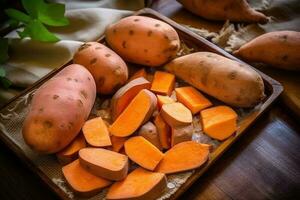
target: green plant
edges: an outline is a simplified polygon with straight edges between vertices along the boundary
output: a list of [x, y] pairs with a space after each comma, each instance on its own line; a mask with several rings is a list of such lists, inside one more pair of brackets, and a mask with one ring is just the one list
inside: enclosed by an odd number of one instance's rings
[[[20, 38], [30, 37], [33, 40], [44, 42], [55, 42], [60, 41], [58, 37], [47, 29], [47, 26], [65, 26], [69, 24], [68, 19], [64, 16], [65, 12], [65, 5], [57, 3], [45, 3], [44, 0], [21, 0], [23, 6], [26, 12], [27, 13], [11, 8], [5, 10], [6, 15], [10, 17], [9, 22], [12, 27], [18, 27], [17, 32]], [[0, 38], [0, 65], [6, 62], [9, 58], [8, 53], [8, 40], [5, 38]], [[0, 84], [5, 88], [9, 87], [11, 84], [9, 80], [5, 77], [6, 73], [3, 67], [0, 66]]]

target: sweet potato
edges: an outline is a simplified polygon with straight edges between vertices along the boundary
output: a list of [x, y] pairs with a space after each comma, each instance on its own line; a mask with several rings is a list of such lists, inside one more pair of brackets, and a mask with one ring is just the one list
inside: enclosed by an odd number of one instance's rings
[[110, 127], [109, 130], [112, 135], [119, 137], [125, 137], [130, 135], [136, 131], [139, 127], [141, 125], [147, 121], [151, 116], [157, 104], [156, 96], [151, 92], [149, 90], [143, 89], [134, 98], [126, 108], [119, 116]]
[[180, 41], [177, 33], [174, 28], [164, 22], [149, 17], [139, 16], [131, 16], [122, 19], [118, 22], [107, 27], [105, 34], [106, 36], [106, 40], [110, 47], [122, 57], [126, 61], [147, 66], [151, 66], [153, 67], [162, 65], [176, 56], [176, 54], [180, 47]]
[[79, 134], [70, 144], [61, 151], [57, 153], [56, 152], [56, 156], [60, 163], [64, 165], [69, 163], [78, 158], [78, 151], [83, 148], [86, 147], [86, 142], [84, 136], [81, 134]]
[[193, 126], [191, 123], [190, 125], [177, 127], [176, 128], [172, 128], [171, 141], [171, 145], [172, 147], [177, 144], [185, 141], [189, 141], [192, 140], [193, 130]]
[[151, 83], [144, 78], [142, 77], [141, 77], [131, 81], [122, 87], [116, 92], [112, 98], [111, 103], [111, 111], [113, 120], [115, 120], [124, 110], [135, 96], [143, 89], [150, 89], [151, 85]]
[[77, 159], [71, 163], [61, 168], [64, 176], [67, 181], [68, 184], [76, 194], [77, 194], [84, 197], [89, 197], [93, 196], [99, 192], [104, 188], [110, 185], [112, 182], [108, 180], [96, 176], [90, 173], [81, 166], [79, 160]]
[[172, 74], [165, 72], [160, 71], [156, 71], [154, 75], [154, 78], [151, 87], [151, 91], [153, 91], [155, 93], [163, 95], [167, 95], [170, 96], [174, 88], [175, 82], [175, 76]]
[[96, 87], [92, 76], [89, 71], [80, 65], [73, 64], [66, 67], [39, 88], [35, 93], [31, 102], [30, 110], [25, 119], [22, 131], [24, 140], [32, 149], [41, 153], [56, 153], [64, 148], [76, 137], [88, 116], [94, 103], [96, 95]]
[[162, 148], [159, 138], [159, 135], [156, 127], [152, 122], [148, 122], [142, 126], [141, 127], [138, 132], [139, 135], [143, 137], [150, 142], [159, 149], [161, 150]]
[[200, 113], [201, 120], [204, 133], [211, 137], [212, 138], [219, 140], [224, 140], [231, 136], [237, 129], [237, 117], [238, 117], [235, 111], [229, 107], [227, 106], [217, 106], [215, 107], [209, 108], [202, 111]]
[[189, 87], [183, 87], [177, 88], [175, 89], [176, 95], [177, 100], [182, 103], [191, 110], [192, 114], [195, 114], [199, 112], [199, 111], [212, 105], [213, 104], [198, 91], [193, 87], [187, 86]]
[[163, 104], [171, 103], [175, 103], [175, 102], [171, 97], [167, 96], [157, 95], [157, 102], [159, 110], [160, 110]]
[[128, 81], [129, 82], [137, 78], [143, 77], [143, 78], [147, 80], [147, 74], [144, 68], [142, 69], [141, 69], [137, 71], [132, 75]]
[[141, 136], [130, 137], [124, 144], [126, 154], [127, 154], [130, 159], [139, 165], [146, 169], [153, 171], [158, 164], [161, 160], [163, 157], [165, 155], [150, 142], [143, 137]]
[[191, 111], [182, 104], [180, 103], [172, 103], [168, 104], [164, 104], [162, 107], [161, 111], [161, 115], [165, 121], [166, 122], [172, 127], [185, 126], [190, 124], [191, 122], [192, 124], [192, 115]]
[[183, 142], [176, 145], [166, 152], [164, 157], [157, 167], [156, 171], [167, 174], [170, 174], [185, 171], [194, 169], [199, 167], [203, 165], [208, 159], [209, 153], [209, 149], [206, 147], [196, 142], [192, 141], [185, 141], [187, 142]]
[[290, 70], [300, 70], [300, 32], [292, 31], [278, 31], [276, 32], [272, 32], [264, 34], [256, 38], [245, 44], [233, 53], [237, 56], [248, 61], [253, 62], [260, 62], [265, 63], [278, 68]]
[[111, 146], [112, 143], [111, 142], [109, 134], [108, 129], [105, 123], [102, 119], [101, 117], [96, 117], [98, 118], [91, 119], [85, 122], [84, 126], [82, 128], [83, 133], [88, 144], [95, 147], [102, 147]]
[[79, 159], [80, 163], [86, 170], [95, 175], [104, 178], [108, 180], [118, 181], [123, 179], [127, 176], [128, 170], [128, 157], [122, 154], [112, 151], [101, 148], [84, 148], [79, 151]]
[[213, 53], [207, 52], [198, 52], [183, 56], [175, 59], [166, 65], [166, 69], [180, 78], [189, 83], [198, 89], [230, 105], [240, 107], [251, 107], [257, 104], [265, 97], [263, 80], [259, 74], [253, 69], [246, 65]]
[[128, 78], [128, 71], [126, 63], [122, 59], [122, 58], [113, 51], [107, 47], [97, 42], [87, 42], [81, 46], [75, 54], [73, 60], [74, 63], [80, 64], [86, 67], [90, 71], [94, 78], [96, 83], [97, 88], [97, 92], [101, 94], [110, 94], [115, 92], [120, 87], [125, 84]]
[[228, 20], [238, 22], [253, 22], [264, 23], [268, 22], [268, 18], [262, 13], [256, 11], [250, 7], [246, 0], [215, 0], [211, 1], [203, 0], [176, 0], [179, 2], [188, 10], [195, 14], [207, 19], [214, 20]]
[[171, 144], [170, 145], [171, 133], [171, 129], [167, 123], [164, 120], [161, 116], [161, 114], [160, 114], [156, 116], [154, 122], [156, 126], [158, 132], [159, 138], [161, 144], [164, 149], [169, 149]]
[[167, 185], [167, 181], [166, 176], [162, 173], [155, 172], [151, 172], [141, 168], [137, 168], [128, 175], [124, 180], [114, 183], [109, 189], [106, 198], [108, 200], [134, 199], [135, 200], [154, 200], [161, 196], [165, 189]]
[[117, 137], [113, 135], [112, 134], [111, 139], [112, 145], [111, 150], [116, 152], [120, 152], [120, 151], [124, 146], [125, 141], [129, 138], [125, 137]]

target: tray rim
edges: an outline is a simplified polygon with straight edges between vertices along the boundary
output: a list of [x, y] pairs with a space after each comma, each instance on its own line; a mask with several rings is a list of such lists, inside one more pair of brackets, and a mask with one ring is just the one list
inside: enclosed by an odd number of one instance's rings
[[[283, 91], [283, 86], [277, 81], [264, 73], [232, 55], [221, 48], [176, 22], [152, 9], [148, 8], [144, 8], [132, 14], [134, 15], [152, 15], [157, 18], [169, 24], [176, 29], [198, 40], [207, 46], [212, 50], [224, 56], [237, 61], [241, 63], [245, 64], [256, 71], [261, 75], [263, 79], [265, 84], [271, 92], [266, 101], [261, 105], [261, 109], [255, 114], [257, 115], [252, 114], [252, 119], [243, 130], [239, 130], [235, 137], [231, 137], [224, 141], [220, 145], [214, 152], [210, 153], [210, 157], [208, 161], [204, 166], [196, 170], [186, 181], [180, 188], [167, 199], [174, 200], [178, 198], [207, 170], [225, 153], [227, 149], [237, 141], [245, 131], [252, 127], [251, 124], [255, 123], [260, 116], [267, 111]], [[34, 174], [39, 176], [42, 180], [43, 184], [49, 187], [58, 196], [63, 199], [70, 199], [64, 191], [60, 188], [45, 174], [35, 165], [32, 162], [14, 142], [0, 130], [0, 139], [17, 155], [21, 160]], [[0, 107], [0, 112], [5, 108], [9, 106], [14, 101], [35, 89], [57, 73], [66, 66], [72, 63], [72, 59], [59, 67], [54, 69], [43, 77], [14, 97]], [[104, 39], [104, 33], [103, 35], [96, 41], [100, 41]]]

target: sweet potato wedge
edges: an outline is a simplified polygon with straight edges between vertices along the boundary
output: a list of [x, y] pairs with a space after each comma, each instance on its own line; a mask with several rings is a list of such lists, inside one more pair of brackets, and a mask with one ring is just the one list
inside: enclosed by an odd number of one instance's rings
[[124, 179], [127, 175], [128, 169], [128, 157], [122, 154], [112, 151], [101, 148], [84, 148], [79, 151], [79, 159], [80, 163], [86, 170], [95, 175], [106, 179], [116, 181]]
[[176, 128], [172, 128], [171, 141], [171, 145], [172, 147], [177, 144], [185, 141], [189, 141], [192, 140], [193, 130], [193, 126], [191, 123], [190, 125], [177, 127]]
[[166, 122], [172, 127], [185, 126], [190, 124], [191, 122], [192, 124], [192, 115], [191, 111], [182, 104], [180, 103], [171, 103], [169, 104], [164, 104], [162, 107], [161, 111], [161, 115]]
[[152, 91], [155, 93], [163, 95], [167, 95], [170, 96], [174, 88], [175, 82], [175, 75], [166, 72], [160, 71], [156, 71], [154, 75], [154, 79], [153, 79], [151, 87], [151, 91]]
[[161, 116], [161, 114], [160, 114], [156, 116], [154, 122], [156, 126], [159, 136], [160, 142], [163, 148], [165, 149], [169, 149], [171, 145], [171, 129], [167, 123], [164, 120]]
[[209, 149], [206, 147], [196, 142], [192, 141], [185, 141], [187, 142], [183, 142], [176, 145], [166, 152], [164, 157], [157, 167], [155, 171], [162, 172], [160, 173], [170, 174], [185, 171], [194, 169], [199, 167], [203, 165], [208, 159], [209, 153]]
[[115, 183], [110, 187], [106, 197], [107, 200], [119, 200], [124, 199], [130, 200], [128, 199], [141, 200], [154, 200], [158, 198], [164, 191], [167, 185], [167, 181], [166, 176], [162, 173], [155, 172], [151, 172], [142, 168], [138, 168], [133, 171], [123, 180]]

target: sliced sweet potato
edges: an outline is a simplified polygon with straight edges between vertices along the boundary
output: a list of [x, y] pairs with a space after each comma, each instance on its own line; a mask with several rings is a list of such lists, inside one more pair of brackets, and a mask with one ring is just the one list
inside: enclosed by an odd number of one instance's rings
[[171, 143], [171, 145], [172, 147], [177, 144], [185, 141], [189, 141], [192, 140], [193, 130], [193, 125], [191, 124], [187, 126], [176, 127], [178, 128], [172, 128]]
[[164, 104], [162, 107], [161, 111], [161, 115], [165, 121], [166, 122], [172, 127], [185, 126], [186, 126], [192, 123], [192, 114], [190, 110], [182, 104], [180, 103], [171, 103], [169, 104]]
[[170, 144], [171, 133], [171, 129], [168, 124], [164, 121], [160, 114], [156, 116], [154, 122], [156, 126], [159, 136], [160, 142], [163, 148], [165, 149], [169, 149], [171, 145]]
[[113, 120], [115, 120], [124, 110], [129, 104], [136, 95], [143, 89], [150, 89], [151, 85], [151, 83], [144, 78], [142, 77], [140, 77], [129, 82], [118, 90], [114, 95], [112, 98], [111, 103], [111, 112]]
[[86, 142], [84, 136], [81, 134], [79, 134], [68, 146], [61, 151], [57, 153], [56, 152], [56, 156], [60, 163], [64, 165], [69, 163], [76, 159], [77, 159], [78, 155], [78, 151], [83, 148], [86, 147]]
[[213, 138], [219, 140], [224, 140], [231, 136], [237, 129], [237, 118], [238, 116], [235, 111], [231, 108], [227, 106], [218, 106], [210, 108], [209, 108], [202, 111], [200, 113], [201, 120], [204, 133]]
[[79, 156], [80, 164], [87, 170], [91, 173], [97, 176], [104, 178], [108, 180], [112, 180], [116, 181], [124, 179], [127, 175], [128, 171], [128, 157], [122, 154], [112, 151], [101, 148], [84, 148], [79, 151]]
[[147, 80], [147, 74], [144, 68], [142, 69], [141, 69], [135, 72], [130, 78], [128, 82], [129, 82], [135, 79], [142, 77]]
[[193, 87], [189, 86], [187, 87], [183, 87], [177, 88], [175, 89], [177, 100], [183, 104], [188, 108], [189, 108], [193, 115], [204, 109], [212, 105], [212, 103], [206, 98], [197, 90]]
[[62, 171], [64, 176], [67, 181], [68, 184], [76, 194], [77, 194], [84, 197], [89, 197], [93, 196], [99, 192], [104, 188], [110, 185], [112, 182], [110, 181], [94, 175], [89, 172], [80, 165], [79, 158], [71, 163], [62, 167]]
[[115, 183], [110, 187], [106, 197], [106, 199], [110, 200], [123, 199], [146, 200], [153, 200], [158, 198], [164, 191], [167, 185], [167, 181], [166, 176], [162, 173], [155, 172], [151, 172], [142, 168], [138, 168], [133, 171], [123, 180]]
[[192, 141], [185, 141], [187, 142], [183, 142], [176, 145], [166, 152], [164, 157], [157, 167], [156, 171], [167, 174], [170, 174], [185, 171], [194, 169], [199, 167], [205, 163], [208, 159], [209, 153], [209, 149], [202, 145], [196, 142]]
[[161, 150], [162, 148], [160, 141], [158, 132], [156, 127], [152, 122], [148, 122], [142, 126], [141, 127], [138, 132], [139, 135], [143, 137], [150, 142], [159, 149]]
[[150, 142], [143, 137], [141, 136], [136, 136], [131, 138], [126, 141], [124, 147], [125, 147], [125, 151], [129, 158], [136, 163], [146, 169], [151, 170], [153, 171], [163, 157], [165, 155]]
[[151, 87], [151, 91], [153, 91], [155, 93], [163, 95], [166, 95], [170, 96], [174, 88], [175, 82], [175, 75], [165, 72], [160, 71], [156, 71], [154, 75], [154, 78]]
[[160, 110], [163, 104], [174, 103], [175, 101], [170, 97], [169, 96], [157, 95], [158, 105], [158, 107]]
[[91, 119], [85, 122], [84, 126], [82, 128], [83, 133], [86, 140], [89, 145], [96, 147], [103, 147], [110, 146], [111, 144], [111, 142], [109, 134], [108, 129], [105, 123], [102, 119], [101, 117], [96, 117], [98, 118]]
[[119, 137], [112, 135], [111, 138], [112, 145], [110, 149], [113, 151], [117, 152], [121, 152], [120, 151], [124, 146], [125, 141], [129, 138], [125, 137]]
[[112, 135], [119, 137], [125, 137], [130, 135], [136, 131], [139, 127], [141, 125], [150, 118], [157, 104], [156, 96], [151, 92], [149, 90], [143, 89], [137, 95], [130, 103], [126, 108], [116, 120], [110, 127], [109, 130]]

